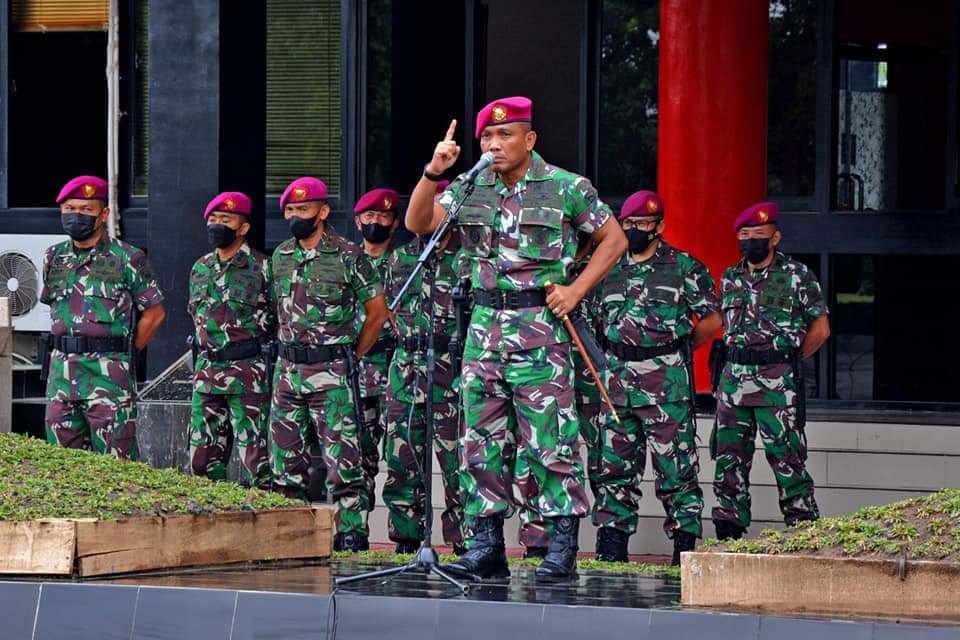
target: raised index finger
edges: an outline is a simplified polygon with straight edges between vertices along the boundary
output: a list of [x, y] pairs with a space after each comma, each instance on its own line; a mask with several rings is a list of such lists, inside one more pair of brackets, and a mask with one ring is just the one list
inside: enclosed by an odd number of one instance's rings
[[445, 136], [444, 141], [452, 141], [457, 123], [457, 119], [453, 119], [450, 124], [447, 131]]

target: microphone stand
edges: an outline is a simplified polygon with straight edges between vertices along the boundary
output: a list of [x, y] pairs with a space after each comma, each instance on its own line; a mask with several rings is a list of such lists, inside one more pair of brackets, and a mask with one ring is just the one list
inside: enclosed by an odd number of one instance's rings
[[[435, 311], [436, 273], [430, 287], [430, 294], [428, 299], [430, 320], [427, 338], [426, 363], [425, 428], [424, 459], [421, 467], [424, 496], [424, 532], [420, 547], [413, 561], [404, 565], [336, 579], [334, 583], [337, 587], [355, 582], [392, 576], [410, 571], [418, 571], [428, 575], [436, 575], [458, 589], [461, 593], [466, 594], [469, 586], [458, 581], [440, 567], [438, 557], [431, 543], [433, 522], [432, 483], [434, 425], [432, 396], [435, 367]], [[419, 256], [413, 270], [389, 306], [390, 311], [395, 312], [407, 292], [457, 220], [460, 210], [475, 188], [474, 181], [464, 183], [463, 196], [450, 210], [435, 230]], [[415, 450], [412, 436], [410, 445]]]

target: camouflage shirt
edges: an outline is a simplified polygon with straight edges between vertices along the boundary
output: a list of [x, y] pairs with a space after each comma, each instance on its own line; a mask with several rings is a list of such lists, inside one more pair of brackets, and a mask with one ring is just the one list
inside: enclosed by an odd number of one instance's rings
[[[40, 301], [51, 306], [52, 334], [94, 337], [128, 337], [135, 306], [140, 311], [161, 303], [164, 298], [144, 252], [122, 241], [110, 239], [104, 230], [101, 240], [91, 249], [79, 250], [69, 240], [52, 246], [46, 252], [44, 264], [44, 286]], [[127, 353], [95, 354], [65, 354], [55, 349], [51, 357], [47, 389], [61, 392], [70, 400], [88, 400], [100, 397], [127, 398], [133, 386]]]
[[266, 364], [263, 358], [257, 357], [234, 361], [210, 361], [206, 352], [221, 350], [229, 344], [259, 339], [272, 339], [276, 327], [270, 259], [244, 243], [236, 255], [226, 262], [221, 261], [216, 252], [212, 252], [199, 259], [191, 269], [188, 309], [194, 324], [194, 340], [200, 351], [195, 364], [194, 389], [203, 393], [236, 394], [244, 392], [263, 393], [270, 391]]
[[281, 343], [293, 343], [308, 347], [354, 343], [357, 337], [356, 315], [358, 307], [382, 293], [381, 279], [373, 264], [360, 248], [337, 234], [330, 226], [315, 249], [304, 249], [297, 240], [291, 238], [279, 245], [273, 255], [274, 293], [277, 305], [278, 339]]
[[[361, 361], [360, 386], [361, 397], [372, 397], [381, 395], [385, 392], [388, 364], [388, 352], [382, 351], [375, 354], [365, 356]], [[382, 282], [386, 284], [386, 272], [390, 257], [395, 251], [395, 247], [388, 247], [384, 253], [376, 257], [368, 256], [378, 273]], [[393, 329], [388, 319], [384, 325], [378, 337], [379, 340], [393, 335]], [[357, 316], [357, 329], [358, 335], [366, 316], [365, 309], [359, 305]]]
[[[624, 255], [596, 290], [599, 299], [603, 336], [610, 342], [642, 347], [664, 346], [690, 336], [694, 327], [694, 318], [701, 319], [720, 310], [714, 283], [707, 269], [699, 260], [661, 240], [655, 254], [643, 262], [636, 262], [629, 253]], [[608, 353], [610, 364], [606, 380], [612, 401], [619, 406], [642, 406], [686, 400], [690, 397], [690, 381], [683, 354], [679, 351], [641, 361], [623, 361]]]
[[[723, 339], [727, 348], [746, 348], [762, 351], [768, 350], [787, 351], [798, 350], [811, 323], [828, 311], [820, 286], [815, 276], [805, 265], [777, 252], [772, 263], [765, 269], [752, 271], [743, 260], [725, 271], [721, 283], [721, 292], [723, 319]], [[791, 366], [788, 362], [765, 365], [743, 365], [726, 362], [718, 391], [722, 399], [729, 404], [744, 406], [790, 406], [796, 403], [796, 386]]]
[[[396, 331], [401, 341], [405, 338], [426, 337], [431, 328], [428, 304], [431, 292], [431, 282], [436, 284], [433, 309], [433, 333], [438, 336], [454, 336], [456, 332], [456, 307], [452, 298], [452, 291], [459, 279], [458, 272], [461, 255], [457, 238], [453, 237], [441, 253], [439, 266], [434, 259], [428, 262], [404, 296], [396, 312]], [[425, 352], [408, 351], [399, 342], [390, 367], [390, 383], [398, 400], [410, 404], [425, 402], [426, 372]], [[413, 271], [425, 243], [418, 238], [396, 249], [391, 257], [384, 286], [389, 300], [394, 298]], [[434, 401], [438, 402], [458, 397], [459, 371], [454, 370], [450, 353], [437, 351], [434, 378]]]
[[[611, 212], [608, 206], [598, 199], [596, 190], [586, 178], [547, 164], [535, 151], [526, 175], [510, 190], [491, 168], [478, 175], [475, 189], [460, 211], [458, 222], [473, 290], [543, 290], [547, 282], [567, 285], [577, 246], [577, 229], [591, 235], [610, 219]], [[519, 351], [570, 340], [558, 319], [545, 307], [500, 310], [475, 304], [466, 346], [491, 351]], [[461, 199], [464, 186], [458, 179], [445, 191], [438, 202], [448, 210]]]

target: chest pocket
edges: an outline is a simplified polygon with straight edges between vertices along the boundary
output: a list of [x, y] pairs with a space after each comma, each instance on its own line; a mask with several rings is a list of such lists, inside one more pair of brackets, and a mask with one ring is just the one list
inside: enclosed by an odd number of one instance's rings
[[344, 266], [336, 252], [322, 252], [307, 266], [308, 274], [305, 281], [307, 295], [311, 298], [321, 302], [326, 307], [333, 305], [346, 305], [349, 301], [349, 289], [344, 278]]
[[55, 302], [61, 299], [66, 295], [69, 284], [68, 277], [72, 270], [67, 262], [61, 259], [57, 258], [51, 265], [47, 273], [45, 284], [48, 290], [51, 301]]
[[746, 312], [748, 306], [747, 293], [739, 290], [734, 290], [724, 294], [721, 301], [721, 309], [723, 316], [723, 320], [726, 330], [733, 333], [740, 333], [742, 330]]
[[122, 265], [119, 257], [112, 255], [98, 255], [91, 263], [87, 274], [83, 279], [83, 319], [88, 322], [99, 323], [113, 323], [118, 320], [123, 310], [122, 305], [125, 294], [122, 285]]
[[465, 205], [459, 215], [459, 224], [461, 232], [461, 239], [464, 251], [472, 256], [487, 257], [493, 253], [493, 242], [494, 228], [497, 212], [492, 204], [477, 203]]
[[532, 260], [549, 261], [561, 260], [563, 245], [563, 201], [561, 196], [553, 191], [555, 185], [550, 182], [541, 183], [530, 182], [523, 196], [523, 205], [519, 214], [519, 233], [518, 252], [521, 256]]
[[765, 283], [758, 296], [758, 301], [761, 317], [765, 320], [774, 324], [779, 328], [788, 330], [793, 327], [794, 306], [796, 297], [787, 274], [776, 273]]
[[230, 274], [227, 289], [227, 296], [231, 301], [251, 305], [256, 305], [262, 285], [262, 277], [258, 272], [248, 268], [243, 269], [239, 269]]
[[297, 266], [297, 261], [292, 254], [284, 253], [276, 253], [272, 259], [274, 278], [273, 284], [276, 297], [279, 300], [290, 296], [292, 291], [292, 281], [295, 270]]
[[192, 316], [208, 297], [208, 286], [212, 278], [212, 274], [209, 270], [205, 269], [202, 271], [193, 271], [190, 276], [188, 306], [188, 311]]

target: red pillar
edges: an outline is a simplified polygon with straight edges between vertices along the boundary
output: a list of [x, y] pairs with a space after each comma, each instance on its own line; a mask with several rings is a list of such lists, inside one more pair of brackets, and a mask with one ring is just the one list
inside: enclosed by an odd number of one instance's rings
[[[723, 270], [740, 258], [732, 226], [736, 215], [744, 208], [766, 197], [766, 176], [768, 40], [768, 0], [661, 0], [660, 60], [659, 65], [658, 190], [665, 203], [667, 227], [664, 236], [671, 243], [703, 260], [718, 283]], [[696, 360], [697, 391], [709, 392], [709, 376], [706, 366], [706, 349], [699, 350]]]

